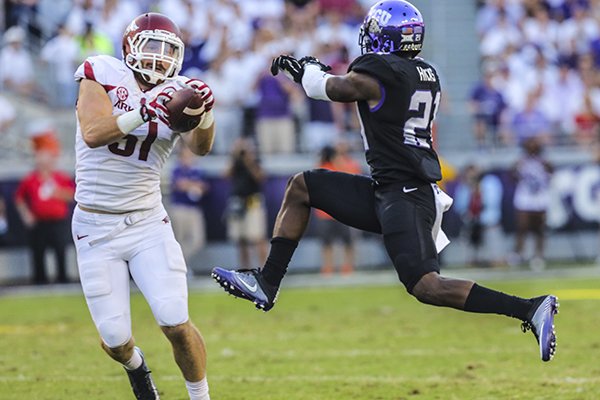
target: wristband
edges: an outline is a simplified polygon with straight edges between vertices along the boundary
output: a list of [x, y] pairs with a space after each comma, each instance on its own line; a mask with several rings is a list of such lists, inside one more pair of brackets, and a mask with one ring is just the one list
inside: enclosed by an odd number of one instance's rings
[[131, 111], [122, 114], [117, 117], [116, 122], [119, 129], [124, 135], [126, 135], [140, 126], [146, 122], [142, 117], [140, 110], [140, 107]]
[[324, 72], [318, 64], [307, 64], [304, 68], [304, 72], [302, 80], [302, 85], [308, 97], [319, 100], [332, 101], [326, 93], [326, 81], [333, 76]]
[[203, 129], [208, 129], [214, 122], [214, 116], [212, 110], [211, 110], [207, 112], [206, 112], [203, 117], [201, 121], [197, 126], [196, 128]]

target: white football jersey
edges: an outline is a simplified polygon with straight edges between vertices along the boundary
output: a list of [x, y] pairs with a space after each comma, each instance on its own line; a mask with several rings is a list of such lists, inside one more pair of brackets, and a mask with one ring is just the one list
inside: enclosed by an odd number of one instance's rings
[[[117, 213], [151, 209], [161, 204], [160, 180], [161, 170], [180, 136], [157, 119], [140, 126], [118, 141], [108, 145], [91, 149], [83, 140], [80, 127], [77, 120], [76, 147], [76, 189], [75, 200], [83, 206], [93, 209]], [[145, 92], [140, 89], [132, 71], [120, 60], [110, 56], [102, 55], [87, 58], [74, 74], [76, 80], [88, 79], [96, 81], [103, 86], [113, 105], [113, 115], [117, 115], [136, 109], [140, 104], [140, 100], [145, 97], [148, 103], [168, 86], [176, 86], [175, 80], [167, 81]], [[176, 80], [187, 81], [187, 77], [179, 76]]]

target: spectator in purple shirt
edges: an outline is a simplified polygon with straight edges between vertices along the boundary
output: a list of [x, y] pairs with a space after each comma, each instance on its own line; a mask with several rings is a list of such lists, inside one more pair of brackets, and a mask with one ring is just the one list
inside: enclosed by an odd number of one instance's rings
[[195, 165], [197, 158], [186, 146], [180, 146], [177, 164], [171, 175], [171, 201], [169, 214], [172, 220], [173, 229], [177, 240], [180, 244], [187, 263], [206, 245], [205, 219], [201, 205], [201, 200], [208, 190], [209, 186], [206, 181], [204, 172]]
[[505, 140], [510, 143], [514, 143], [521, 145], [530, 138], [538, 138], [544, 144], [550, 143], [552, 138], [552, 126], [548, 117], [538, 108], [539, 90], [534, 90], [528, 93], [525, 108], [521, 111], [516, 112], [510, 120], [508, 130], [505, 134]]
[[340, 132], [334, 118], [332, 103], [330, 102], [308, 98], [307, 103], [307, 119], [304, 124], [302, 131], [302, 141], [301, 146], [303, 150], [315, 153], [328, 146], [333, 146], [338, 139], [339, 141]]
[[499, 144], [498, 135], [498, 129], [501, 115], [506, 107], [504, 99], [501, 93], [492, 86], [492, 81], [494, 72], [491, 66], [486, 66], [482, 80], [476, 84], [471, 93], [469, 105], [474, 119], [474, 133], [479, 148], [483, 149], [488, 146], [487, 139], [488, 135], [491, 140], [491, 145], [495, 146]]
[[256, 86], [259, 98], [256, 114], [256, 130], [258, 143], [260, 152], [265, 154], [282, 153], [291, 153], [295, 151], [295, 146], [296, 138], [294, 121], [291, 104], [293, 93], [297, 90], [289, 80], [279, 77], [274, 77], [267, 73], [265, 73], [259, 76]]
[[590, 52], [593, 58], [595, 67], [600, 69], [600, 36], [593, 39], [590, 43]]

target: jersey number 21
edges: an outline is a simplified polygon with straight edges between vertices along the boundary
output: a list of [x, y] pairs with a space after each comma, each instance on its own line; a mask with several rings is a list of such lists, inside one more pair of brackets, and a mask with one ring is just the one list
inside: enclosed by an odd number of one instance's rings
[[429, 139], [431, 132], [431, 124], [435, 117], [438, 110], [441, 97], [441, 92], [437, 91], [434, 95], [431, 91], [425, 90], [418, 90], [412, 95], [409, 107], [409, 111], [418, 112], [422, 109], [422, 113], [418, 116], [412, 117], [407, 120], [405, 124], [404, 135], [406, 144], [418, 146], [423, 146], [422, 139]]

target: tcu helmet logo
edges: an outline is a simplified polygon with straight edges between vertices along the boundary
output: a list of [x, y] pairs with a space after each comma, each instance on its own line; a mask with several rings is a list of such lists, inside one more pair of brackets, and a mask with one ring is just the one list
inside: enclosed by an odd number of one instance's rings
[[114, 105], [115, 108], [122, 109], [127, 111], [131, 111], [133, 108], [124, 102], [128, 99], [129, 94], [127, 88], [123, 87], [124, 86], [119, 86], [116, 90], [117, 101]]
[[376, 9], [373, 13], [371, 17], [375, 19], [382, 25], [387, 25], [392, 16], [392, 14], [386, 11], [381, 9]]

